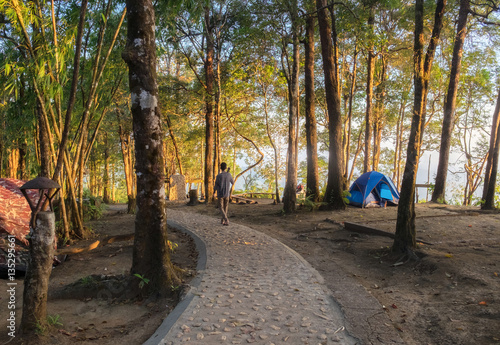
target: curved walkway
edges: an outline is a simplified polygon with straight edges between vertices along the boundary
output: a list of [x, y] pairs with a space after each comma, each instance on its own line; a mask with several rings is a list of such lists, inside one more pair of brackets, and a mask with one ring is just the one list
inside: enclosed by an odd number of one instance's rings
[[190, 234], [195, 238], [200, 255], [198, 265], [198, 274], [191, 284], [191, 288], [184, 299], [165, 320], [158, 330], [145, 344], [245, 344], [249, 343], [268, 344], [360, 344], [358, 340], [347, 333], [343, 313], [323, 284], [323, 278], [299, 254], [275, 239], [242, 225], [232, 224], [228, 227], [220, 225], [220, 220], [210, 217], [168, 209], [169, 226], [176, 227]]

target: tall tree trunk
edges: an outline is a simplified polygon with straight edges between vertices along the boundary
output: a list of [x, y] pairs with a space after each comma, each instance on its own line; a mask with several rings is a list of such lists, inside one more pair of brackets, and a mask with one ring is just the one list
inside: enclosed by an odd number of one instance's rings
[[115, 189], [116, 182], [115, 169], [115, 165], [113, 164], [111, 164], [111, 175], [112, 173], [111, 180], [111, 202], [114, 203], [115, 203], [116, 199], [116, 187]]
[[73, 65], [73, 71], [72, 78], [64, 122], [64, 126], [61, 132], [60, 138], [59, 149], [57, 157], [57, 162], [55, 166], [52, 179], [57, 182], [58, 180], [62, 185], [62, 172], [63, 164], [65, 165], [69, 177], [67, 181], [70, 187], [72, 205], [74, 209], [76, 224], [76, 234], [82, 238], [85, 231], [83, 225], [82, 219], [78, 211], [78, 206], [76, 200], [76, 193], [71, 176], [71, 168], [66, 156], [66, 147], [68, 140], [69, 133], [73, 109], [76, 101], [76, 95], [78, 82], [82, 43], [83, 31], [85, 24], [85, 18], [87, 10], [88, 0], [82, 0], [75, 47], [75, 53]]
[[298, 33], [298, 24], [297, 1], [292, 1], [290, 12], [292, 23], [292, 43], [293, 47], [292, 58], [292, 70], [288, 80], [289, 112], [288, 144], [287, 159], [287, 176], [283, 197], [284, 213], [293, 213], [296, 208], [297, 167], [296, 161], [297, 155], [296, 136], [299, 99], [299, 74], [300, 52], [300, 45]]
[[19, 169], [18, 170], [19, 164], [19, 149], [17, 148], [11, 148], [8, 158], [8, 177], [18, 179], [18, 176], [17, 176]]
[[50, 178], [50, 161], [51, 163], [50, 155], [50, 151], [48, 133], [49, 129], [46, 124], [44, 120], [42, 111], [41, 106], [37, 100], [36, 112], [37, 116], [38, 128], [38, 138], [40, 154], [40, 169], [39, 176], [44, 177]]
[[[394, 163], [394, 169], [392, 178], [399, 190], [400, 185], [401, 175], [401, 163], [402, 155], [403, 147], [402, 149], [403, 143], [404, 124], [406, 105], [406, 96], [402, 96], [404, 97], [401, 101], [400, 105], [396, 130], [395, 144]], [[406, 94], [405, 92], [402, 94]]]
[[[221, 148], [220, 144], [221, 130], [221, 87], [220, 64], [220, 48], [217, 52], [216, 67], [216, 75], [215, 82], [216, 80], [215, 101], [215, 134], [214, 157], [214, 178], [219, 173], [219, 169], [221, 161]], [[218, 47], [220, 47], [220, 38], [221, 37], [217, 37]], [[219, 34], [219, 31], [216, 32]]]
[[[132, 149], [134, 145], [133, 140], [131, 137], [130, 132], [124, 130], [122, 124], [119, 124], [118, 131], [120, 143], [124, 166], [124, 170], [126, 186], [127, 194], [127, 205], [128, 203], [127, 212], [129, 214], [134, 214], [136, 209], [136, 200], [135, 185], [136, 187], [134, 176], [135, 176], [133, 166], [133, 158]], [[120, 114], [122, 113], [117, 107], [116, 114], [119, 123], [120, 121]]]
[[[264, 110], [266, 125], [266, 132], [274, 153], [274, 172], [275, 194], [275, 201], [278, 205], [281, 201], [280, 199], [279, 186], [278, 171], [279, 167], [278, 163], [279, 154], [278, 150], [271, 134], [269, 120], [268, 102], [267, 91], [266, 86], [262, 83], [264, 103]], [[233, 171], [234, 171], [236, 152], [236, 134], [235, 137], [235, 142], [233, 146], [234, 147], [233, 162]]]
[[435, 21], [431, 39], [424, 62], [424, 0], [417, 0], [415, 6], [415, 27], [414, 50], [414, 99], [413, 114], [410, 135], [408, 140], [407, 157], [403, 178], [397, 217], [396, 231], [392, 249], [395, 252], [407, 252], [416, 247], [415, 210], [414, 202], [415, 194], [415, 186], [422, 140], [425, 120], [426, 97], [429, 78], [433, 59], [442, 26], [442, 22], [446, 0], [438, 0], [435, 13]]
[[490, 143], [485, 174], [482, 198], [484, 202], [481, 206], [481, 209], [490, 210], [495, 208], [495, 202], [494, 202], [497, 173], [498, 173], [498, 164], [500, 148], [500, 89], [499, 92], [496, 107], [493, 116], [490, 139]]
[[385, 116], [384, 116], [386, 84], [385, 82], [386, 78], [386, 59], [382, 53], [380, 56], [381, 63], [381, 67], [380, 78], [379, 83], [376, 88], [375, 103], [375, 109], [373, 119], [373, 154], [372, 163], [373, 161], [372, 170], [374, 171], [378, 171], [379, 164], [380, 160], [381, 148], [381, 144], [382, 132], [384, 124]]
[[137, 200], [138, 211], [136, 217], [132, 267], [130, 272], [151, 280], [146, 288], [150, 292], [166, 293], [171, 285], [178, 283], [167, 245], [167, 212], [165, 202], [164, 162], [162, 144], [161, 114], [158, 102], [158, 90], [156, 74], [155, 15], [151, 0], [126, 0], [128, 25], [127, 42], [122, 56], [129, 67], [129, 82], [131, 94], [131, 105], [136, 152], [137, 187], [138, 191]]
[[469, 11], [469, 0], [461, 0], [457, 28], [457, 32], [455, 38], [448, 90], [444, 107], [443, 120], [439, 160], [434, 189], [432, 195], [431, 201], [436, 202], [441, 202], [445, 203], [445, 195], [446, 183], [449, 161], [449, 153], [451, 145], [451, 138], [454, 125], [454, 119], [458, 86], [461, 67], [461, 62], [463, 51], [463, 47], [467, 29], [467, 19]]
[[179, 167], [179, 172], [182, 176], [184, 174], [183, 169], [182, 163], [179, 150], [177, 143], [172, 127], [170, 118], [167, 113], [166, 117], [166, 121], [169, 132], [175, 152], [176, 159]]
[[307, 155], [307, 168], [306, 197], [310, 197], [312, 201], [317, 202], [320, 196], [319, 185], [318, 160], [317, 147], [317, 134], [315, 112], [315, 96], [314, 73], [314, 40], [315, 18], [309, 15], [306, 20], [305, 56], [305, 120]]
[[[342, 128], [340, 102], [335, 64], [333, 53], [332, 32], [328, 19], [327, 0], [317, 0], [318, 19], [320, 34], [324, 73], [328, 115], [329, 143], [329, 151], [328, 180], [324, 199], [332, 209], [341, 209], [345, 208], [345, 204], [343, 200], [343, 188], [344, 184], [342, 170], [343, 165], [342, 148]], [[330, 21], [335, 24], [334, 18]]]
[[[375, 56], [373, 48], [373, 43], [370, 44], [367, 54], [367, 73], [366, 96], [365, 128], [365, 147], [363, 167], [363, 173], [369, 172], [370, 168], [371, 142], [372, 120], [372, 114], [373, 92], [373, 82], [375, 66]], [[370, 8], [370, 14], [368, 20], [368, 26], [373, 34], [374, 18], [374, 12], [373, 8]], [[369, 40], [372, 40], [371, 36]]]
[[18, 160], [19, 158], [18, 169], [18, 178], [22, 180], [26, 180], [28, 176], [27, 173], [26, 159], [27, 155], [27, 145], [25, 141], [25, 139], [20, 139], [18, 144], [19, 150], [18, 148], [19, 155]]
[[[83, 33], [83, 31], [85, 24], [85, 16], [86, 16], [88, 0], [83, 0], [80, 9], [80, 14], [75, 47], [75, 53], [73, 65], [73, 72], [67, 108], [66, 110], [64, 126], [62, 130], [57, 161], [52, 179], [57, 182], [62, 169], [66, 147], [68, 139], [73, 109], [75, 104], [79, 73], [81, 53]], [[83, 233], [83, 228], [81, 229]]]
[[108, 136], [106, 131], [104, 134], [104, 169], [103, 182], [104, 186], [103, 197], [103, 202], [107, 204], [111, 203], [110, 202], [110, 170], [109, 172], [110, 159], [108, 143]]
[[344, 132], [345, 134], [344, 140], [345, 142], [343, 146], [345, 170], [344, 175], [346, 179], [348, 186], [350, 182], [349, 166], [350, 154], [350, 147], [352, 128], [353, 103], [356, 86], [357, 64], [357, 57], [358, 53], [356, 45], [353, 60], [353, 69], [351, 75], [351, 83], [349, 93], [348, 108], [345, 125], [346, 128]]
[[214, 73], [213, 65], [214, 55], [213, 26], [211, 22], [210, 7], [206, 5], [205, 10], [205, 32], [207, 45], [206, 50], [205, 68], [206, 86], [205, 99], [206, 113], [205, 117], [206, 127], [206, 135], [205, 140], [206, 144], [205, 151], [205, 174], [204, 178], [205, 190], [205, 199], [207, 203], [214, 201], [214, 171], [213, 167], [214, 159], [214, 125], [213, 102], [213, 95]]

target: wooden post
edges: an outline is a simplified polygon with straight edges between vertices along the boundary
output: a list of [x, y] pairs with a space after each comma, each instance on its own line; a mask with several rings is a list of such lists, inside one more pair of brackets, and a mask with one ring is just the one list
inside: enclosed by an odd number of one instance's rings
[[30, 244], [28, 265], [24, 283], [23, 302], [23, 309], [20, 328], [21, 333], [28, 333], [33, 332], [40, 326], [46, 323], [47, 315], [47, 311], [46, 307], [47, 301], [49, 277], [51, 273], [54, 255], [55, 221], [55, 217], [53, 212], [38, 212], [36, 220], [36, 227], [30, 234], [29, 242]]

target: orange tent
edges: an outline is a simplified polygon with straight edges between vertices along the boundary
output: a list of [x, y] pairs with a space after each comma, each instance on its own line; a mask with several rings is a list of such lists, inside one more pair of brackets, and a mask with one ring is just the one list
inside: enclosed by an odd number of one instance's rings
[[[28, 246], [28, 242], [25, 237], [30, 233], [29, 225], [31, 214], [31, 210], [27, 201], [21, 192], [19, 188], [26, 183], [26, 181], [7, 178], [0, 178], [0, 235], [13, 235], [17, 240]], [[38, 193], [34, 190], [27, 190], [29, 197], [33, 200], [37, 201], [39, 197]]]

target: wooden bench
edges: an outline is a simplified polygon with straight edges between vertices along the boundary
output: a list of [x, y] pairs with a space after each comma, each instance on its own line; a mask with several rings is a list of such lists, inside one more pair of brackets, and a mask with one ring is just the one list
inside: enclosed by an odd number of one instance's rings
[[275, 193], [271, 192], [247, 192], [249, 193], [243, 193], [238, 195], [241, 196], [245, 196], [249, 195], [251, 199], [252, 198], [257, 195], [264, 195], [269, 196], [274, 199]]
[[230, 199], [233, 201], [233, 200], [238, 203], [254, 204], [258, 204], [259, 203], [255, 200], [250, 199], [243, 197], [246, 195], [244, 194], [240, 194], [236, 195], [231, 195]]

